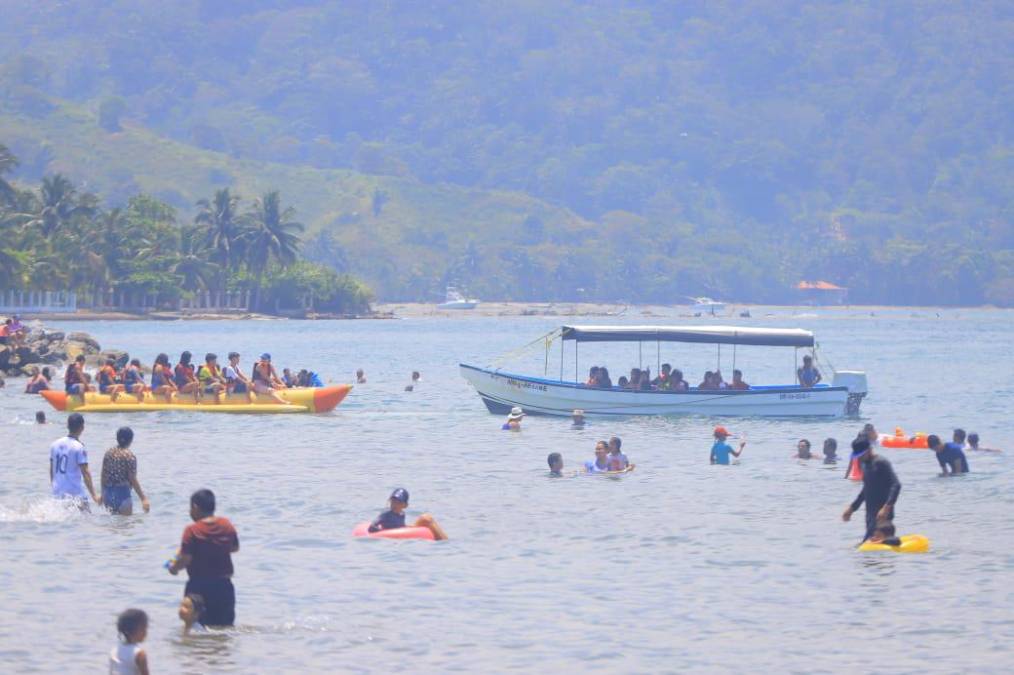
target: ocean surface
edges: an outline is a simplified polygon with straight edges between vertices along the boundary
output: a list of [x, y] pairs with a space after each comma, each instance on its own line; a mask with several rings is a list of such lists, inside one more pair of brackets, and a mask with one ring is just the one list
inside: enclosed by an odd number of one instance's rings
[[[88, 415], [84, 436], [95, 478], [119, 425], [133, 426], [140, 480], [152, 503], [152, 513], [123, 517], [69, 510], [48, 498], [48, 445], [62, 434], [66, 415], [49, 410], [50, 425], [32, 423], [45, 401], [21, 393], [22, 379], [0, 390], [0, 585], [0, 661], [4, 672], [101, 672], [116, 641], [115, 617], [124, 607], [143, 607], [152, 619], [146, 647], [155, 673], [536, 671], [1008, 672], [1014, 662], [1014, 312], [989, 310], [752, 308], [753, 319], [691, 319], [630, 311], [619, 317], [461, 317], [359, 322], [99, 322], [52, 324], [62, 329], [90, 331], [106, 348], [123, 348], [149, 365], [156, 353], [241, 351], [248, 369], [254, 355], [270, 350], [277, 365], [318, 370], [330, 382], [349, 382], [358, 366], [369, 378], [332, 414], [271, 416], [170, 413]], [[701, 417], [595, 420], [575, 432], [567, 419], [527, 418], [520, 433], [506, 433], [456, 371], [458, 362], [485, 365], [564, 323], [721, 323], [815, 329], [826, 365], [867, 371], [871, 390], [859, 420], [720, 420], [748, 444], [738, 466], [709, 466], [712, 419]], [[927, 451], [885, 450], [903, 484], [895, 521], [900, 533], [922, 533], [933, 541], [929, 555], [859, 554], [862, 513], [846, 525], [839, 517], [859, 489], [839, 468], [791, 459], [798, 439], [838, 438], [841, 454], [867, 420], [882, 430], [949, 434], [955, 425], [980, 434], [984, 444], [1007, 452], [970, 454], [970, 476], [940, 479], [935, 459]], [[175, 611], [185, 582], [162, 569], [188, 523], [188, 494], [203, 486], [216, 491], [220, 514], [233, 520], [242, 541], [236, 564], [237, 628], [222, 633], [183, 639]], [[608, 365], [614, 379], [634, 365], [671, 362], [695, 385], [718, 358], [711, 345], [645, 345], [581, 346], [581, 378], [592, 364]], [[430, 511], [451, 535], [448, 542], [353, 540], [349, 531], [384, 508], [389, 491], [400, 485], [411, 492], [410, 516]], [[558, 450], [571, 470], [593, 455], [594, 442], [618, 434], [637, 470], [623, 479], [547, 478], [546, 454]], [[748, 383], [792, 382], [793, 349], [742, 348], [735, 355]], [[503, 365], [506, 370], [559, 376], [559, 342], [551, 345], [548, 365], [541, 344]], [[416, 391], [403, 391], [413, 369], [423, 374]], [[725, 349], [721, 369], [731, 377], [731, 352]], [[574, 377], [570, 345], [564, 375]]]

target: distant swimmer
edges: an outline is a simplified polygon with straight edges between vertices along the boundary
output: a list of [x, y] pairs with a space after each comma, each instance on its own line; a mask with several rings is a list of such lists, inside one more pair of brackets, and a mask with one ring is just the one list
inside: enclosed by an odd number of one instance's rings
[[521, 407], [516, 406], [512, 408], [510, 413], [501, 428], [501, 430], [515, 431], [521, 431], [521, 422], [526, 415]]
[[35, 415], [35, 420], [37, 424], [47, 424], [46, 416], [44, 411], [37, 411]]
[[714, 429], [713, 434], [715, 441], [711, 449], [710, 460], [711, 464], [730, 465], [730, 455], [739, 459], [746, 445], [746, 440], [741, 441], [738, 452], [725, 442], [730, 435], [725, 426], [718, 426]]
[[627, 469], [632, 466], [627, 457], [621, 450], [622, 444], [622, 440], [617, 436], [612, 436], [608, 442], [609, 453], [608, 458], [609, 471], [622, 471]]
[[229, 519], [215, 515], [216, 502], [214, 493], [206, 488], [193, 493], [190, 500], [190, 516], [193, 522], [185, 528], [178, 552], [168, 565], [169, 574], [175, 575], [185, 568], [189, 576], [183, 596], [198, 594], [204, 599], [206, 626], [232, 626], [235, 621], [235, 589], [231, 580], [234, 570], [231, 555], [238, 552], [240, 546], [237, 532]]
[[[955, 442], [944, 444], [937, 435], [928, 435], [927, 440], [927, 445], [935, 454], [943, 476], [952, 476], [969, 472], [968, 460], [960, 446]], [[964, 440], [964, 434], [962, 430], [962, 440]]]
[[366, 384], [367, 380], [365, 376], [364, 371], [362, 368], [357, 369], [355, 374], [356, 376], [356, 384]]
[[609, 446], [606, 441], [601, 440], [596, 443], [595, 450], [595, 459], [586, 461], [584, 465], [586, 473], [605, 473], [610, 471], [609, 454]]
[[201, 387], [201, 391], [205, 394], [210, 394], [214, 397], [216, 404], [220, 404], [222, 400], [222, 395], [227, 391], [226, 381], [217, 361], [217, 355], [213, 353], [207, 353], [205, 357], [205, 362], [198, 371], [197, 377]]
[[797, 450], [793, 458], [808, 460], [813, 458], [811, 451], [811, 442], [807, 439], [801, 439], [797, 444]]
[[145, 513], [149, 512], [150, 504], [139, 483], [137, 476], [137, 458], [130, 449], [134, 436], [131, 427], [121, 427], [116, 433], [117, 445], [107, 450], [103, 458], [101, 476], [101, 486], [103, 503], [111, 512], [122, 515], [132, 515], [133, 509], [131, 490], [136, 491]]
[[109, 656], [108, 672], [112, 675], [149, 675], [149, 667], [147, 654], [141, 645], [147, 637], [149, 620], [147, 615], [143, 610], [131, 608], [120, 613], [117, 619], [117, 628], [120, 638], [119, 644], [111, 649]]
[[803, 357], [803, 365], [797, 371], [797, 376], [800, 386], [807, 388], [811, 388], [823, 380], [819, 370], [813, 365], [813, 357], [808, 355]]
[[585, 426], [585, 422], [584, 411], [580, 409], [575, 409], [572, 413], [572, 420], [571, 429], [583, 429]]
[[969, 450], [973, 451], [992, 452], [1001, 452], [1001, 449], [980, 447], [980, 438], [978, 434], [974, 432], [968, 434], [967, 440], [969, 446]]
[[[384, 530], [388, 530], [406, 527], [405, 512], [409, 502], [409, 492], [403, 488], [397, 488], [392, 493], [389, 499], [389, 510], [383, 512], [369, 525], [368, 532], [375, 533]], [[449, 538], [430, 513], [423, 513], [414, 523], [413, 527], [425, 527], [432, 532], [435, 540], [445, 540]]]
[[421, 380], [421, 374], [417, 371], [413, 371], [411, 374], [411, 379], [410, 384], [406, 385], [405, 390], [410, 392], [414, 390]]
[[879, 521], [890, 521], [894, 519], [895, 504], [900, 493], [901, 485], [890, 462], [885, 458], [875, 454], [868, 440], [858, 437], [852, 444], [851, 460], [859, 462], [863, 472], [863, 487], [858, 495], [842, 514], [842, 521], [849, 522], [853, 513], [865, 502], [866, 512], [866, 526], [864, 541], [872, 536]]
[[89, 469], [87, 451], [79, 439], [85, 427], [84, 417], [79, 413], [72, 413], [67, 420], [68, 434], [50, 445], [50, 465], [49, 472], [53, 496], [59, 499], [75, 500], [82, 510], [87, 510], [88, 503], [85, 495], [90, 495], [97, 505], [102, 503], [101, 495], [96, 494]]
[[837, 441], [833, 438], [826, 438], [823, 444], [823, 452], [824, 458], [823, 463], [826, 465], [833, 465], [837, 463], [837, 457], [836, 453], [837, 447]]
[[239, 364], [240, 358], [240, 354], [236, 352], [229, 352], [228, 357], [229, 363], [223, 369], [223, 376], [225, 379], [227, 393], [246, 394], [249, 403], [254, 403], [254, 395], [252, 382], [242, 373]]
[[552, 477], [562, 477], [564, 465], [562, 455], [556, 451], [548, 455], [547, 459], [547, 463], [550, 469], [549, 474]]

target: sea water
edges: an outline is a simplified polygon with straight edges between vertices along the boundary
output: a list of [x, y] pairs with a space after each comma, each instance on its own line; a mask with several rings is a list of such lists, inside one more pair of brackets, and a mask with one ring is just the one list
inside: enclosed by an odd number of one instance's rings
[[[257, 354], [269, 350], [277, 367], [316, 369], [329, 382], [350, 382], [357, 366], [368, 376], [332, 414], [269, 416], [166, 413], [88, 415], [83, 439], [97, 482], [103, 455], [121, 425], [133, 426], [140, 481], [151, 500], [151, 513], [124, 517], [81, 513], [48, 499], [48, 445], [63, 433], [65, 418], [11, 380], [0, 394], [0, 445], [4, 470], [0, 490], [0, 662], [6, 672], [97, 672], [116, 641], [115, 616], [126, 607], [144, 608], [152, 619], [146, 647], [154, 672], [415, 671], [896, 671], [1005, 670], [1014, 662], [1014, 471], [1013, 314], [1004, 310], [753, 309], [754, 318], [710, 320], [639, 314], [577, 319], [461, 316], [361, 322], [111, 322], [54, 324], [62, 330], [88, 330], [106, 347], [125, 349], [149, 365], [157, 353], [241, 351], [247, 370]], [[871, 390], [860, 419], [804, 420], [677, 418], [590, 419], [583, 430], [571, 430], [569, 418], [527, 418], [520, 433], [503, 432], [456, 370], [459, 362], [484, 365], [564, 323], [718, 323], [815, 329], [826, 365], [867, 371]], [[838, 438], [840, 455], [867, 420], [883, 431], [950, 433], [958, 425], [1007, 452], [970, 454], [971, 475], [945, 480], [927, 451], [885, 450], [903, 483], [896, 519], [899, 533], [925, 533], [933, 542], [927, 555], [861, 554], [853, 550], [862, 535], [862, 512], [846, 525], [839, 516], [859, 489], [838, 467], [791, 459], [798, 439], [808, 438], [818, 453], [824, 437]], [[243, 546], [236, 556], [237, 628], [223, 633], [183, 639], [175, 613], [185, 580], [164, 570], [188, 521], [188, 496], [202, 486], [216, 491], [220, 513], [235, 522]], [[632, 366], [670, 362], [694, 384], [719, 363], [728, 380], [734, 354], [708, 345], [581, 345], [575, 366], [582, 381], [591, 365], [608, 365], [614, 381]], [[451, 536], [443, 543], [351, 539], [351, 528], [381, 511], [391, 490], [401, 485], [411, 491], [410, 517], [431, 511]], [[593, 456], [594, 441], [618, 434], [637, 470], [621, 480], [546, 477], [546, 454], [561, 451], [569, 471]], [[734, 359], [751, 384], [791, 382], [797, 355], [792, 349], [739, 348]], [[554, 340], [502, 364], [507, 370], [560, 377], [560, 343]], [[711, 427], [719, 421], [748, 443], [738, 466], [709, 466]], [[563, 376], [574, 378], [573, 343], [565, 345]], [[403, 391], [413, 369], [423, 374], [413, 392]], [[46, 409], [50, 425], [31, 423], [39, 409]]]

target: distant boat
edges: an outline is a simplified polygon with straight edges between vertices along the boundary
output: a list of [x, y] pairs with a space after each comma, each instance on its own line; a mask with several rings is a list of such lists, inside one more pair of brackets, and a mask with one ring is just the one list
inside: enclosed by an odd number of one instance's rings
[[446, 290], [446, 296], [444, 302], [437, 305], [437, 309], [450, 310], [470, 310], [475, 308], [479, 303], [478, 299], [467, 298], [453, 286], [448, 286]]
[[704, 296], [690, 298], [694, 301], [693, 310], [706, 314], [714, 315], [718, 312], [724, 311], [726, 306], [724, 302], [720, 302]]

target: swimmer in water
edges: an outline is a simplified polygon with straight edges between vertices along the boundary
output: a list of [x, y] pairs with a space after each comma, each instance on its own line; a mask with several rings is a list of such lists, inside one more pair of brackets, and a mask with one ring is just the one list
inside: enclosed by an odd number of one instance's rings
[[624, 471], [632, 466], [627, 457], [621, 450], [622, 444], [622, 440], [617, 436], [612, 436], [608, 442], [609, 454], [608, 458], [610, 471]]
[[900, 546], [903, 542], [896, 536], [896, 530], [892, 522], [887, 520], [878, 522], [873, 534], [869, 539], [870, 543], [883, 544], [889, 546]]
[[824, 440], [823, 449], [824, 459], [823, 463], [826, 465], [834, 465], [837, 461], [836, 448], [837, 450], [837, 441], [833, 438], [828, 438]]
[[[408, 505], [409, 499], [409, 492], [403, 488], [397, 488], [392, 493], [389, 499], [389, 510], [381, 513], [370, 525], [368, 529], [370, 533], [406, 527], [404, 512]], [[449, 538], [430, 513], [423, 513], [414, 523], [413, 527], [425, 527], [432, 532], [435, 540], [445, 540]]]
[[[927, 437], [927, 445], [935, 454], [942, 471], [941, 476], [952, 476], [969, 472], [967, 459], [960, 445], [955, 442], [943, 444], [938, 436], [932, 434]], [[963, 430], [960, 435], [963, 442], [964, 438]], [[955, 438], [959, 437], [957, 432], [962, 430], [956, 430]]]
[[715, 440], [711, 450], [710, 459], [711, 464], [730, 465], [730, 455], [738, 458], [742, 453], [746, 444], [745, 440], [740, 443], [738, 452], [725, 442], [730, 435], [728, 431], [722, 426], [716, 426], [713, 433]]
[[521, 431], [521, 422], [525, 415], [521, 407], [515, 406], [512, 409], [501, 429], [511, 431]]
[[108, 670], [110, 674], [130, 674], [149, 675], [149, 668], [147, 655], [141, 645], [147, 637], [148, 627], [148, 615], [141, 609], [127, 609], [118, 615], [117, 624], [117, 629], [121, 639], [120, 643], [110, 650]]
[[1001, 449], [980, 447], [979, 445], [980, 439], [979, 434], [972, 432], [968, 434], [967, 440], [969, 446], [969, 450], [973, 451], [992, 452], [1001, 452]]
[[596, 443], [595, 450], [595, 459], [586, 461], [584, 465], [586, 473], [605, 473], [610, 471], [609, 458], [609, 446], [606, 441], [601, 440]]
[[811, 451], [811, 444], [809, 440], [805, 439], [801, 439], [797, 445], [797, 453], [792, 457], [799, 459], [803, 459], [807, 460], [813, 458]]
[[47, 422], [45, 412], [41, 411], [37, 411], [35, 415], [35, 420], [37, 424], [46, 424]]
[[562, 456], [559, 452], [553, 452], [548, 455], [547, 462], [550, 470], [549, 475], [552, 477], [562, 477], [563, 465], [564, 467]]
[[203, 596], [197, 593], [185, 594], [178, 609], [178, 616], [183, 623], [183, 635], [185, 636], [191, 633], [203, 633], [208, 631], [204, 624], [205, 604]]
[[584, 411], [580, 409], [575, 409], [572, 414], [572, 422], [571, 429], [583, 429], [585, 425]]
[[421, 374], [417, 371], [413, 371], [411, 375], [411, 380], [410, 384], [406, 385], [405, 390], [409, 392], [414, 391], [415, 386], [419, 383], [421, 379]]
[[368, 382], [365, 376], [363, 368], [359, 368], [356, 372], [356, 384], [364, 384]]

